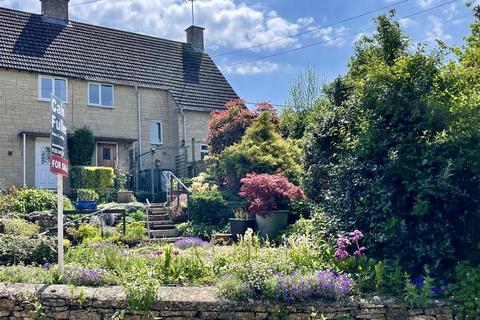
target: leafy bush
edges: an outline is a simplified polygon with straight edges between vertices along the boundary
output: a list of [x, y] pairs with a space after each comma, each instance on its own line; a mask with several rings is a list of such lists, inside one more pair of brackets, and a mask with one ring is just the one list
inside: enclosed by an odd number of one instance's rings
[[40, 230], [40, 227], [23, 219], [14, 218], [12, 219], [5, 219], [0, 221], [0, 222], [4, 227], [4, 233], [7, 234], [19, 236], [24, 237], [30, 237], [38, 234]]
[[471, 265], [467, 263], [459, 263], [455, 269], [455, 284], [453, 287], [453, 298], [455, 302], [455, 309], [458, 319], [476, 319], [480, 314], [480, 268]]
[[200, 192], [192, 195], [188, 205], [191, 219], [194, 224], [221, 225], [225, 223], [231, 216], [232, 212], [230, 209], [221, 192], [217, 191], [208, 191], [206, 192]]
[[259, 174], [264, 173], [274, 174], [278, 171], [282, 172], [293, 182], [298, 184], [300, 180], [301, 167], [300, 166], [300, 158], [301, 152], [299, 147], [289, 141], [283, 139], [279, 133], [272, 119], [272, 113], [268, 111], [262, 111], [254, 122], [251, 127], [249, 127], [239, 143], [226, 148], [218, 157], [219, 164], [218, 173], [227, 187], [238, 190], [240, 186], [240, 180], [248, 173], [254, 172]]
[[17, 266], [11, 266], [7, 267], [3, 266], [0, 266], [0, 282], [13, 283], [40, 284], [50, 284], [55, 283], [56, 279], [58, 278], [58, 274], [56, 270], [45, 267], [39, 268], [40, 267], [24, 266], [21, 265]]
[[71, 166], [87, 166], [91, 164], [92, 156], [94, 151], [95, 145], [95, 140], [94, 136], [92, 132], [89, 128], [86, 127], [75, 130], [72, 136], [69, 136], [68, 141], [68, 151], [69, 161]]
[[210, 241], [212, 234], [217, 233], [223, 233], [229, 231], [229, 225], [227, 224], [218, 226], [216, 225], [211, 225], [199, 223], [194, 223], [190, 222], [186, 222], [177, 224], [177, 228], [183, 237], [199, 237], [205, 240]]
[[88, 239], [99, 238], [101, 234], [101, 230], [97, 227], [89, 225], [81, 225], [75, 233], [75, 237], [81, 242], [83, 242]]
[[226, 105], [228, 110], [212, 112], [212, 117], [209, 123], [209, 128], [207, 141], [209, 145], [210, 150], [213, 154], [217, 154], [223, 151], [227, 147], [237, 143], [241, 138], [246, 130], [251, 124], [255, 118], [255, 115], [244, 106], [245, 102], [240, 99], [230, 101]]
[[137, 210], [135, 211], [128, 216], [134, 221], [139, 222], [145, 222], [146, 220], [146, 215], [144, 211], [142, 210]]
[[54, 239], [46, 237], [31, 238], [21, 237], [14, 235], [0, 234], [0, 265], [9, 263], [11, 264], [22, 263], [31, 264], [29, 263], [43, 264], [49, 262], [54, 262], [56, 259], [56, 245]]
[[91, 189], [78, 189], [77, 192], [77, 196], [80, 201], [97, 201], [99, 200], [99, 196], [97, 192], [95, 190]]
[[427, 53], [423, 49], [409, 50], [409, 41], [393, 18], [381, 15], [378, 19], [376, 34], [361, 40], [357, 45], [347, 75], [340, 80], [352, 89], [341, 100], [335, 99], [343, 96], [334, 87], [329, 97], [330, 103], [317, 116], [317, 121], [310, 126], [305, 137], [305, 176], [304, 183], [306, 194], [321, 205], [329, 215], [336, 216], [342, 223], [344, 228], [361, 228], [367, 236], [367, 245], [376, 259], [398, 259], [407, 272], [419, 273], [424, 264], [443, 272], [460, 258], [475, 258], [466, 248], [471, 248], [470, 237], [463, 227], [467, 221], [478, 215], [480, 192], [480, 150], [477, 145], [480, 140], [478, 102], [478, 78], [480, 69], [471, 66], [478, 66], [480, 33], [476, 33], [464, 49], [459, 49], [461, 64], [442, 65], [441, 54]]
[[417, 308], [425, 307], [433, 296], [432, 287], [433, 289], [433, 280], [428, 274], [428, 269], [424, 278], [420, 278], [421, 284], [417, 285], [414, 281], [413, 282], [408, 274], [409, 273], [405, 273], [405, 285], [404, 292], [403, 296], [404, 300], [409, 306]]
[[92, 189], [98, 191], [101, 195], [105, 195], [107, 189], [112, 188], [114, 184], [115, 173], [113, 168], [104, 167], [71, 166], [69, 172], [70, 184], [72, 188], [77, 189]]
[[267, 212], [275, 210], [287, 210], [291, 201], [305, 198], [303, 191], [298, 187], [289, 182], [287, 178], [282, 174], [277, 174], [273, 175], [267, 174], [262, 174], [248, 173], [245, 178], [241, 179], [242, 187], [241, 186], [240, 196], [244, 197], [250, 201], [250, 211], [257, 214], [264, 214]]
[[[133, 222], [126, 225], [126, 234], [121, 236], [120, 235], [120, 240], [124, 243], [129, 246], [134, 246], [147, 239], [146, 232], [147, 234], [147, 230], [145, 226], [144, 222]], [[119, 229], [122, 225], [118, 225]]]
[[95, 286], [93, 287], [108, 285], [116, 284], [112, 276], [106, 271], [102, 269], [96, 268], [92, 268], [77, 267], [73, 268], [66, 268], [65, 272], [62, 278], [62, 282], [66, 284], [77, 286]]
[[[57, 208], [57, 198], [56, 194], [43, 189], [24, 189], [17, 192], [13, 195], [13, 201], [12, 210], [20, 213], [27, 214], [35, 211], [56, 210]], [[74, 208], [71, 202], [68, 198], [64, 197], [64, 210], [73, 210]]]

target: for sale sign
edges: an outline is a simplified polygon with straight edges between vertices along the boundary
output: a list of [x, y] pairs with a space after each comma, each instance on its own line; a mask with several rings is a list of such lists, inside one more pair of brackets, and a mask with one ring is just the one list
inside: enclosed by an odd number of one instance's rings
[[51, 146], [50, 169], [52, 173], [68, 176], [68, 160], [66, 160], [67, 144], [67, 129], [65, 121], [65, 104], [59, 97], [52, 96], [51, 103]]

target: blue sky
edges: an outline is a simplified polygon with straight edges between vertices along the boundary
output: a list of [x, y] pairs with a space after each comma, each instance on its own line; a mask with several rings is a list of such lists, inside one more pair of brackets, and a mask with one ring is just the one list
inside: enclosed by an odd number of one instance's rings
[[[345, 71], [355, 41], [363, 34], [371, 32], [374, 25], [372, 20], [378, 13], [371, 14], [343, 23], [320, 29], [320, 27], [390, 5], [394, 6], [399, 18], [446, 3], [452, 0], [406, 0], [400, 4], [401, 0], [210, 0], [197, 0], [195, 4], [196, 24], [205, 27], [206, 50], [215, 60], [239, 95], [249, 102], [270, 101], [275, 104], [282, 104], [287, 100], [290, 82], [309, 65], [318, 70], [321, 81], [328, 82]], [[70, 0], [70, 16], [73, 20], [151, 35], [169, 39], [184, 41], [184, 29], [191, 24], [191, 7], [182, 0], [103, 0], [87, 3], [93, 0]], [[401, 24], [415, 42], [424, 42], [430, 47], [435, 46], [435, 39], [439, 39], [450, 45], [461, 45], [463, 37], [469, 34], [469, 26], [473, 20], [471, 9], [464, 7], [465, 0], [459, 0], [443, 7], [401, 20]], [[36, 0], [0, 0], [0, 6], [36, 13], [40, 13], [40, 2]], [[286, 54], [282, 52], [319, 42], [324, 43]], [[276, 54], [280, 55], [246, 63], [237, 63]], [[306, 31], [310, 31], [299, 37], [288, 37]], [[273, 42], [263, 46], [257, 46], [267, 42]], [[234, 54], [223, 55], [234, 50]]]

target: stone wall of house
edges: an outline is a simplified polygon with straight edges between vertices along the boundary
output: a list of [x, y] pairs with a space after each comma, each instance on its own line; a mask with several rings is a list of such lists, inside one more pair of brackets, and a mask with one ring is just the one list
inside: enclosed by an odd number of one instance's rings
[[415, 320], [446, 320], [453, 319], [453, 313], [449, 304], [443, 301], [432, 301], [430, 305], [424, 309], [409, 309], [403, 304], [392, 300], [376, 298], [354, 302], [317, 303], [305, 304], [283, 304], [255, 301], [248, 303], [236, 303], [223, 301], [217, 298], [216, 290], [211, 287], [167, 287], [159, 289], [159, 299], [148, 312], [128, 311], [124, 290], [120, 287], [100, 288], [84, 288], [59, 285], [38, 285], [0, 284], [0, 319], [10, 320], [45, 319], [99, 320], [108, 319], [259, 319], [285, 319], [292, 320], [315, 319], [373, 319], [400, 320], [404, 319]]
[[[0, 69], [0, 136], [0, 184], [9, 185], [13, 184], [21, 186], [23, 182], [23, 154], [22, 137], [18, 134], [24, 131], [48, 134], [50, 130], [50, 119], [49, 102], [39, 100], [39, 74], [5, 69]], [[133, 86], [114, 85], [114, 108], [93, 107], [88, 105], [88, 81], [76, 79], [67, 79], [68, 95], [68, 101], [66, 113], [67, 123], [70, 129], [86, 126], [90, 127], [97, 137], [112, 137], [134, 139], [138, 139], [137, 94]], [[164, 144], [156, 146], [158, 150], [156, 154], [160, 165], [165, 168], [174, 168], [175, 158], [180, 144], [179, 133], [178, 108], [170, 94], [167, 90], [139, 88], [141, 97], [142, 121], [142, 151], [147, 151], [152, 147], [150, 137], [150, 129], [149, 125], [151, 121], [161, 121], [163, 126]], [[27, 165], [26, 180], [28, 185], [33, 186], [35, 182], [35, 137], [28, 137], [26, 157]], [[124, 165], [128, 162], [130, 151], [132, 147], [130, 143], [118, 143], [119, 164]], [[206, 130], [208, 120], [199, 120], [198, 125]], [[145, 159], [145, 163], [151, 164], [151, 159]], [[95, 162], [95, 153], [92, 160]]]
[[[211, 118], [211, 114], [208, 112], [185, 111], [186, 131], [186, 144], [188, 157], [188, 161], [191, 162], [193, 159], [193, 152], [195, 155], [195, 161], [199, 161], [201, 158], [200, 148], [201, 144], [206, 144], [207, 137], [208, 133], [208, 123]], [[183, 117], [180, 117], [179, 126], [179, 130], [180, 140], [183, 140]], [[193, 145], [192, 143], [192, 138], [196, 139]]]

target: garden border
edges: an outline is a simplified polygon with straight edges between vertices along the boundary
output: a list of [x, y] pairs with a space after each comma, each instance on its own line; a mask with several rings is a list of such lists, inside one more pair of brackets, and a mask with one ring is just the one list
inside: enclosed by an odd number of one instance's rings
[[[454, 320], [451, 305], [446, 301], [438, 300], [432, 301], [426, 309], [409, 309], [405, 304], [393, 299], [382, 299], [378, 297], [347, 302], [282, 304], [265, 301], [237, 302], [228, 302], [217, 297], [217, 290], [213, 287], [161, 287], [158, 292], [160, 298], [151, 308], [150, 315], [155, 319], [287, 319], [291, 320], [320, 319], [322, 315], [327, 319], [358, 319], [384, 319], [439, 320]], [[19, 320], [36, 318], [43, 313], [48, 319], [97, 320], [111, 319], [115, 314], [119, 315], [127, 306], [125, 293], [122, 287], [104, 287], [100, 288], [78, 287], [63, 285], [40, 285], [0, 283], [0, 319]], [[145, 313], [134, 311], [127, 311], [124, 316], [116, 319], [141, 319]]]

